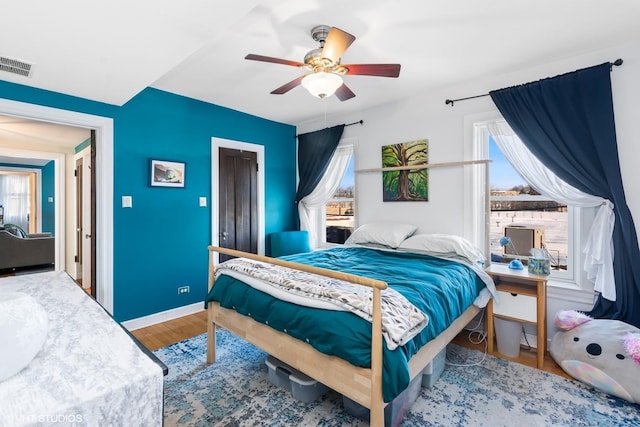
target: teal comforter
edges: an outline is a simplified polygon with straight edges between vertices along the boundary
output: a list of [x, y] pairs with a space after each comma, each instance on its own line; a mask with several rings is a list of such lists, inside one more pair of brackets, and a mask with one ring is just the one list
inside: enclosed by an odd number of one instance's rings
[[[282, 257], [287, 260], [372, 278], [385, 281], [430, 318], [427, 326], [407, 344], [392, 351], [383, 345], [383, 395], [385, 402], [390, 401], [406, 388], [409, 382], [408, 360], [424, 345], [443, 331], [472, 304], [485, 285], [470, 266], [454, 261], [416, 253], [388, 251], [357, 247], [342, 247]], [[216, 301], [226, 308], [231, 308], [258, 321], [310, 344], [320, 352], [342, 358], [357, 366], [370, 367], [371, 323], [349, 312], [314, 309], [279, 300], [226, 275], [220, 275], [204, 302]]]

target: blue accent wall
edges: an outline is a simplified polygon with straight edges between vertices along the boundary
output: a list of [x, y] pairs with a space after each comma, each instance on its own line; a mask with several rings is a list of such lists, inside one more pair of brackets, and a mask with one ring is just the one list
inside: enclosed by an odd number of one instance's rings
[[77, 154], [81, 152], [82, 150], [91, 145], [91, 138], [88, 138], [80, 144], [78, 145], [74, 148], [74, 152]]
[[[147, 87], [124, 105], [120, 107], [0, 81], [0, 97], [74, 111], [114, 118], [114, 317], [120, 322], [202, 301], [207, 291], [208, 245], [211, 239], [211, 136], [263, 145], [265, 149], [265, 208], [266, 217], [265, 233], [295, 229], [298, 223], [294, 201], [296, 181], [295, 127]], [[150, 158], [186, 162], [185, 188], [150, 187], [149, 182], [149, 162]], [[121, 198], [125, 195], [133, 196], [133, 208], [121, 208]], [[190, 286], [190, 294], [178, 296], [176, 289], [180, 286]], [[202, 195], [209, 199], [208, 208], [199, 207], [198, 199]]]
[[[55, 161], [49, 161], [42, 169], [42, 232], [49, 232], [55, 235], [55, 203], [57, 202], [54, 197], [55, 197]], [[49, 197], [52, 197], [53, 202], [48, 201]]]

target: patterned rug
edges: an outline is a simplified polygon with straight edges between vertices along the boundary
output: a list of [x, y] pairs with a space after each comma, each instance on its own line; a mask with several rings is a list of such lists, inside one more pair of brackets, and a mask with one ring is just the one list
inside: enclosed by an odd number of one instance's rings
[[[419, 396], [402, 421], [402, 426], [601, 426], [640, 426], [640, 406], [599, 392], [579, 382], [490, 356], [480, 366], [458, 367], [451, 364], [470, 364], [483, 358], [479, 352], [451, 344], [446, 348], [448, 365], [432, 389], [421, 388]], [[206, 365], [206, 334], [158, 350], [154, 353], [169, 366], [169, 373], [165, 378], [165, 426], [367, 426], [367, 423], [344, 412], [342, 397], [332, 390], [317, 402], [303, 403], [294, 399], [288, 391], [273, 386], [269, 380], [265, 353], [225, 330], [217, 330], [217, 361], [211, 365]]]

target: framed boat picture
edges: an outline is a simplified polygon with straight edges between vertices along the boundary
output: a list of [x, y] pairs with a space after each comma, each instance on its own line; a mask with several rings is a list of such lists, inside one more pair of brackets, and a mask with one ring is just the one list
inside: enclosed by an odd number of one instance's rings
[[153, 187], [164, 187], [185, 188], [185, 179], [186, 165], [184, 162], [168, 161], [164, 160], [150, 159], [150, 185]]

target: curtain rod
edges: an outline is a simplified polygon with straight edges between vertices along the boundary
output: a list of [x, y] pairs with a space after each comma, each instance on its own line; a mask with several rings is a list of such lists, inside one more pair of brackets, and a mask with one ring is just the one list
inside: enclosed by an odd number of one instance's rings
[[[363, 125], [364, 122], [361, 118], [361, 120], [347, 124], [344, 125], [345, 127], [350, 126], [357, 124], [359, 124]], [[300, 135], [295, 135], [294, 138], [296, 138]]]
[[[483, 95], [479, 95], [462, 98], [456, 99], [446, 99], [445, 104], [449, 105], [449, 104], [453, 107], [455, 102], [468, 100], [483, 97], [491, 95], [489, 94], [481, 94]], [[623, 61], [622, 59], [618, 59], [614, 61], [609, 63], [612, 70], [613, 65], [614, 66], [618, 66], [622, 65]]]

